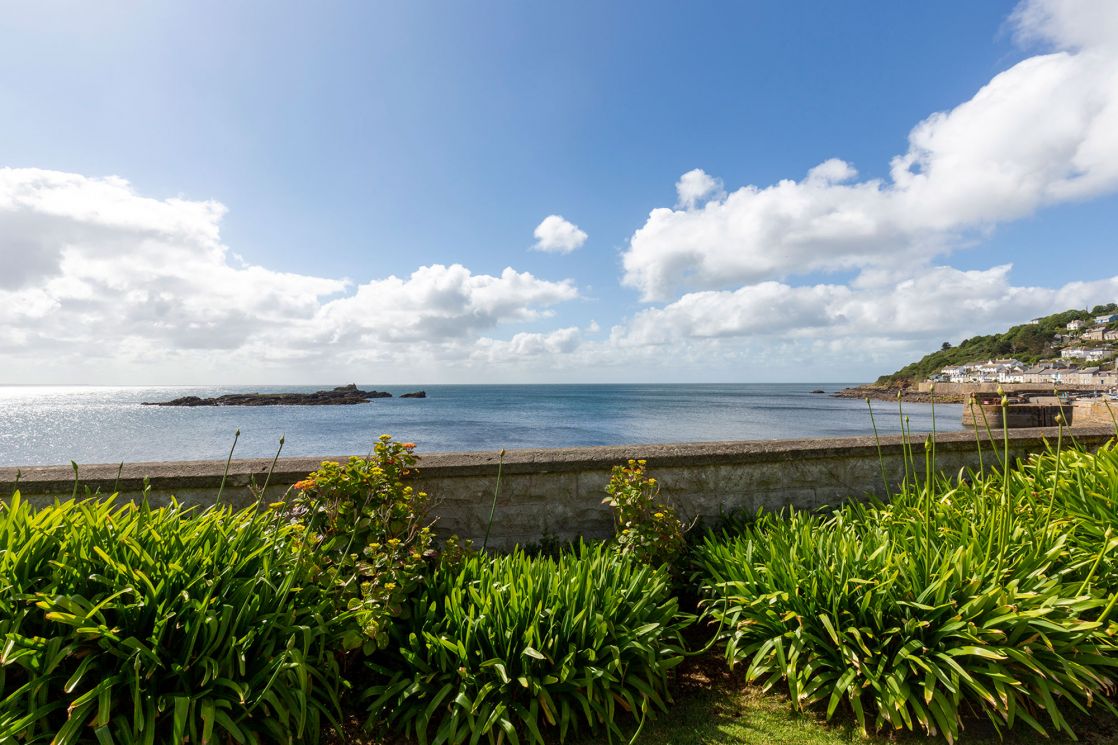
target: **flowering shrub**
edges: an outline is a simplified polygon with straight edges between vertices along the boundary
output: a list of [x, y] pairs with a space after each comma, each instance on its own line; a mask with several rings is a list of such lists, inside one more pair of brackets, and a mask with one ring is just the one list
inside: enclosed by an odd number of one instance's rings
[[380, 435], [370, 459], [353, 457], [345, 464], [326, 462], [294, 486], [295, 494], [287, 506], [291, 516], [306, 526], [308, 540], [322, 567], [319, 581], [335, 590], [339, 608], [347, 612], [340, 638], [345, 649], [361, 649], [367, 654], [387, 644], [389, 623], [406, 612], [406, 599], [426, 574], [429, 560], [435, 556], [428, 512], [429, 497], [404, 483], [416, 474], [415, 444], [394, 442], [389, 435]]
[[614, 467], [606, 491], [608, 496], [602, 501], [613, 509], [617, 544], [623, 555], [630, 555], [648, 564], [671, 563], [681, 555], [685, 547], [684, 526], [673, 508], [659, 500], [660, 488], [656, 479], [646, 475], [646, 461], [629, 459], [626, 465]]

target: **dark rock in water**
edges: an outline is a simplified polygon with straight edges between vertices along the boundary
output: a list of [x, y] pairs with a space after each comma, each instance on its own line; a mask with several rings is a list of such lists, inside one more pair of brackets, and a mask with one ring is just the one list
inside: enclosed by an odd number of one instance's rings
[[812, 394], [824, 394], [825, 392], [824, 390], [820, 389], [816, 389], [809, 392]]
[[195, 396], [187, 396], [164, 402], [144, 402], [144, 405], [187, 407], [214, 406], [259, 406], [282, 405], [351, 405], [363, 403], [375, 398], [384, 398], [391, 397], [390, 393], [379, 391], [365, 391], [358, 389], [354, 383], [327, 391], [319, 391], [312, 393], [260, 393], [228, 394], [212, 398], [202, 398]]
[[401, 393], [400, 398], [426, 398], [427, 396], [426, 391], [418, 391], [414, 392], [402, 394]]

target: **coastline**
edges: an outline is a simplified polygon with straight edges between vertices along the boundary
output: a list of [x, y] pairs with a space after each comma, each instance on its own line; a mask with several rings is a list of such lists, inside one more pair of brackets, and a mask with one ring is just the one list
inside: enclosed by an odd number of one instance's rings
[[[274, 457], [280, 436], [286, 437], [282, 457], [315, 456], [322, 453], [364, 454], [375, 436], [386, 432], [418, 444], [421, 452], [498, 451], [502, 449], [634, 445], [674, 442], [737, 441], [858, 436], [873, 432], [864, 400], [826, 395], [856, 383], [806, 383], [740, 384], [426, 385], [426, 401], [400, 400], [412, 387], [359, 386], [393, 393], [393, 397], [355, 406], [262, 406], [144, 407], [142, 403], [192, 395], [203, 399], [238, 393], [314, 392], [327, 386], [280, 386], [168, 388], [152, 387], [0, 390], [0, 465], [35, 465], [223, 459], [228, 456], [236, 430], [241, 431], [233, 458]], [[923, 404], [905, 404], [915, 429], [930, 427], [930, 408]], [[894, 417], [878, 422], [882, 434], [899, 433], [901, 424]], [[59, 422], [49, 430], [36, 423]]]
[[837, 398], [866, 399], [881, 401], [895, 401], [899, 399], [904, 402], [929, 404], [936, 403], [962, 404], [967, 402], [969, 396], [955, 393], [944, 393], [922, 392], [910, 387], [868, 384], [843, 389], [830, 395]]

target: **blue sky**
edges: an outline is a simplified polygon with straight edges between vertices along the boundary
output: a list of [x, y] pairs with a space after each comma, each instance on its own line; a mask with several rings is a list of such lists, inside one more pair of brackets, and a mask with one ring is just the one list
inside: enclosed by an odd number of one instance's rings
[[[1014, 2], [843, 5], [823, 2], [660, 4], [214, 3], [8, 4], [0, 21], [0, 258], [16, 269], [0, 295], [25, 311], [2, 318], [0, 382], [133, 383], [316, 382], [345, 378], [379, 382], [872, 379], [939, 345], [1068, 305], [1117, 300], [1115, 150], [1093, 145], [1118, 96], [1111, 66], [1118, 51], [1114, 12], [1103, 4], [1032, 0], [1018, 8]], [[946, 174], [937, 185], [896, 198], [890, 160], [914, 152], [910, 133], [930, 116], [962, 107], [1006, 70], [1005, 106], [983, 100], [936, 128], [916, 151], [914, 173]], [[535, 250], [533, 231], [548, 215], [560, 215], [588, 236], [568, 253]], [[797, 181], [830, 158], [846, 163], [810, 188], [747, 203], [741, 189]], [[1007, 173], [991, 200], [950, 198], [988, 173]], [[712, 187], [686, 206], [676, 182], [698, 168]], [[1052, 89], [1061, 93], [1070, 124], [1044, 108]], [[853, 234], [818, 233], [834, 221], [862, 225]], [[878, 178], [887, 199], [851, 193]], [[937, 307], [915, 319], [896, 308]], [[1014, 178], [1029, 188], [996, 193]], [[974, 145], [997, 143], [989, 157]], [[654, 209], [673, 211], [654, 225]], [[221, 204], [200, 217], [196, 206]]]

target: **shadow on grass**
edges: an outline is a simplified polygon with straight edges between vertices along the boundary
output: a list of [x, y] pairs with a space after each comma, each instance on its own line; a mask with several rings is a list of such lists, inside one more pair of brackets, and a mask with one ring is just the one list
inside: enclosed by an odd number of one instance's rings
[[[740, 674], [731, 674], [720, 657], [708, 656], [690, 660], [681, 667], [673, 694], [675, 701], [667, 713], [661, 712], [647, 722], [637, 741], [638, 745], [850, 745], [942, 745], [944, 739], [904, 732], [863, 736], [852, 718], [844, 718], [838, 715], [829, 723], [816, 713], [797, 713], [792, 710], [787, 696], [745, 684]], [[1043, 738], [1023, 724], [1001, 738], [988, 722], [976, 720], [967, 723], [959, 745], [1069, 745], [1074, 742], [1084, 745], [1118, 745], [1118, 720], [1102, 711], [1096, 717], [1069, 717], [1080, 739], [1076, 741], [1065, 737]], [[325, 745], [410, 745], [408, 740], [392, 736], [369, 736], [360, 732], [358, 717], [352, 717], [344, 734], [325, 737]], [[604, 735], [574, 739], [571, 745], [604, 745], [608, 739]], [[629, 736], [636, 730], [634, 726], [626, 729]]]
[[[842, 745], [853, 743], [880, 745], [940, 745], [945, 739], [906, 732], [894, 732], [865, 737], [852, 717], [835, 716], [828, 724], [819, 713], [794, 713], [786, 695], [763, 691], [758, 687], [745, 684], [740, 674], [729, 674], [722, 658], [707, 657], [691, 661], [681, 669], [673, 706], [646, 724], [637, 742], [642, 745]], [[976, 720], [966, 723], [959, 745], [1069, 745], [1075, 741], [1083, 745], [1118, 745], [1118, 720], [1103, 711], [1095, 716], [1068, 717], [1079, 736], [1078, 741], [1062, 736], [1046, 739], [1022, 724], [1003, 737], [986, 721]], [[606, 738], [587, 738], [578, 745], [605, 743]]]

